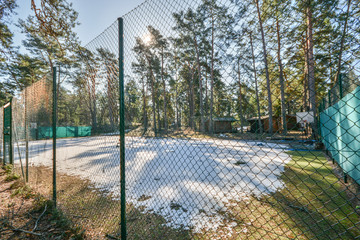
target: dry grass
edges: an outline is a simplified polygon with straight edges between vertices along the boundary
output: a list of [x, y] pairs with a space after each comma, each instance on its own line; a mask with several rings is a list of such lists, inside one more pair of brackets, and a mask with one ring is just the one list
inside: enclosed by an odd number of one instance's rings
[[[120, 238], [120, 201], [115, 199], [108, 193], [97, 189], [88, 181], [75, 176], [71, 176], [58, 173], [57, 177], [58, 199], [58, 205], [75, 224], [76, 226], [80, 226], [86, 228], [86, 239], [104, 239], [108, 235], [116, 238]], [[134, 208], [131, 204], [127, 204], [127, 217], [128, 239], [189, 239], [189, 232], [182, 230], [173, 229], [164, 225], [166, 222], [164, 218], [154, 213], [144, 213], [139, 209]], [[38, 179], [31, 183], [36, 188], [44, 188], [46, 193], [51, 188], [52, 178], [52, 173], [51, 169], [43, 167], [30, 167], [30, 179]]]
[[71, 222], [59, 211], [54, 207], [52, 202], [47, 200], [42, 196], [27, 185], [24, 182], [12, 169], [10, 165], [0, 167], [0, 239], [71, 239], [83, 239], [83, 233], [81, 228], [73, 228]]

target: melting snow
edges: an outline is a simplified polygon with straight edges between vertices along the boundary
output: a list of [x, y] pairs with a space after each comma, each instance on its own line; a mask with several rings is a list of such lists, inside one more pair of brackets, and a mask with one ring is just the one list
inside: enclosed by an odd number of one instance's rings
[[[168, 220], [167, 226], [191, 228], [196, 232], [209, 229], [215, 229], [223, 225], [224, 218], [218, 211], [226, 211], [232, 200], [239, 201], [249, 201], [248, 195], [259, 197], [263, 194], [268, 194], [283, 187], [283, 182], [278, 177], [284, 170], [284, 166], [291, 158], [284, 152], [287, 147], [283, 145], [263, 142], [250, 142], [230, 140], [206, 139], [200, 140], [153, 138], [126, 137], [126, 180], [127, 200], [137, 206], [143, 206], [144, 211], [153, 211], [161, 215]], [[120, 195], [120, 180], [118, 137], [113, 136], [61, 139], [57, 139], [57, 170], [63, 173], [79, 176], [92, 181], [96, 187], [111, 193], [114, 198], [118, 199]], [[31, 164], [37, 165], [52, 166], [52, 140], [47, 140], [30, 142], [29, 158]], [[17, 146], [13, 155], [18, 158]], [[229, 223], [227, 227], [232, 227], [237, 225]], [[23, 155], [23, 144], [19, 147]]]

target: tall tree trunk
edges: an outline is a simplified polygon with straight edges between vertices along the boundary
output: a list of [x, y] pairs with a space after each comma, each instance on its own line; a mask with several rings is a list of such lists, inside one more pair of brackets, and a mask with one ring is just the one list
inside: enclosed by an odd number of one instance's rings
[[161, 76], [163, 84], [163, 89], [164, 107], [164, 128], [166, 134], [168, 128], [167, 111], [167, 105], [166, 88], [166, 82], [164, 76], [164, 51], [162, 47], [161, 62]]
[[241, 133], [243, 133], [243, 125], [244, 127], [243, 118], [243, 112], [242, 95], [242, 91], [241, 80], [240, 75], [241, 77], [240, 70], [240, 58], [239, 56], [238, 63], [238, 76], [239, 92], [239, 111], [240, 119]]
[[189, 67], [189, 72], [191, 76], [190, 75], [189, 82], [189, 86], [190, 96], [189, 101], [190, 119], [189, 124], [191, 129], [195, 130], [194, 113], [194, 84], [193, 86], [194, 73], [193, 69], [190, 68], [190, 64]]
[[175, 102], [176, 118], [176, 124], [175, 126], [177, 130], [180, 126], [179, 111], [179, 107], [178, 96], [179, 92], [178, 94], [178, 87], [176, 82], [175, 87]]
[[271, 90], [269, 73], [268, 69], [267, 54], [265, 39], [263, 26], [262, 24], [262, 20], [260, 11], [259, 2], [258, 0], [255, 0], [256, 5], [257, 9], [258, 17], [260, 28], [262, 39], [263, 50], [265, 69], [266, 77], [267, 89], [268, 101], [269, 121], [269, 133], [272, 134], [273, 132], [273, 120], [272, 101], [271, 97], [272, 95]]
[[277, 56], [278, 54], [279, 75], [280, 84], [281, 98], [281, 108], [282, 118], [283, 134], [287, 134], [287, 126], [286, 113], [285, 94], [285, 90], [283, 72], [283, 67], [281, 57], [281, 49], [280, 30], [278, 17], [276, 17], [276, 23], [277, 37], [278, 47], [278, 51]]
[[147, 60], [149, 65], [150, 76], [151, 89], [152, 101], [153, 119], [153, 128], [155, 136], [156, 138], [157, 134], [156, 119], [156, 112], [155, 89], [155, 85], [154, 87], [155, 81], [155, 77], [152, 70], [150, 58], [146, 57]]
[[212, 23], [211, 32], [211, 71], [210, 90], [210, 121], [209, 132], [212, 134], [214, 132], [213, 119], [213, 112], [214, 96], [214, 92], [213, 94], [214, 88], [214, 17], [211, 9], [211, 19]]
[[[312, 4], [308, 0], [308, 5], [306, 9], [307, 14], [307, 32], [308, 40], [307, 38], [308, 52], [308, 69], [309, 73], [308, 73], [309, 95], [310, 111], [314, 114], [314, 118], [315, 120], [317, 115], [316, 106], [316, 87], [315, 83], [314, 64], [313, 43], [313, 35], [312, 30], [313, 32], [312, 12], [310, 4]], [[312, 137], [316, 137], [317, 135], [317, 125], [314, 121], [312, 124], [313, 133], [312, 131]]]
[[92, 104], [91, 108], [92, 126], [94, 132], [97, 133], [97, 116], [96, 99], [96, 87], [95, 80], [96, 76], [94, 74], [91, 78], [91, 106]]
[[198, 47], [198, 45], [195, 34], [194, 35], [194, 39], [196, 54], [197, 62], [199, 86], [199, 96], [200, 114], [200, 131], [203, 132], [204, 132], [205, 128], [204, 111], [203, 104], [203, 95], [202, 78], [200, 60], [200, 55]]
[[341, 69], [342, 60], [342, 56], [344, 45], [345, 36], [346, 34], [348, 21], [350, 8], [351, 2], [351, 0], [348, 0], [347, 13], [345, 20], [345, 22], [343, 32], [341, 39], [341, 42], [339, 56], [337, 67], [336, 75], [335, 80], [335, 84], [337, 80], [338, 80]]
[[208, 100], [208, 75], [206, 71], [205, 72], [205, 102], [204, 100], [205, 104], [205, 115], [207, 118], [209, 113]]
[[94, 98], [93, 94], [93, 90], [92, 83], [94, 82], [93, 78], [95, 78], [92, 74], [96, 75], [96, 71], [95, 73], [91, 72], [94, 71], [90, 69], [85, 77], [85, 82], [84, 82], [87, 93], [87, 97], [88, 97], [87, 101], [85, 101], [87, 106], [90, 113], [90, 117], [92, 129], [93, 133], [97, 133], [97, 129], [96, 112], [94, 112], [94, 108], [93, 105], [97, 106], [96, 105], [96, 98]]
[[258, 120], [258, 125], [260, 130], [260, 134], [264, 133], [263, 132], [263, 129], [261, 119], [260, 107], [259, 96], [258, 87], [257, 74], [256, 70], [255, 57], [254, 53], [253, 44], [252, 34], [250, 31], [250, 42], [252, 55], [253, 67], [254, 72], [255, 86], [256, 100], [257, 104]]
[[154, 83], [155, 82], [151, 81], [151, 85], [152, 99], [152, 103], [153, 119], [153, 130], [156, 138], [157, 134], [157, 128], [156, 124], [157, 126], [156, 117], [156, 109], [155, 94]]
[[178, 75], [177, 58], [177, 52], [175, 52], [175, 96], [176, 100], [175, 98], [176, 114], [176, 128], [177, 130], [180, 126], [179, 109], [178, 92]]
[[308, 111], [308, 55], [307, 38], [307, 32], [306, 35], [304, 45], [304, 58], [305, 56], [304, 63], [304, 71], [303, 88], [303, 92], [304, 90], [303, 97], [303, 110], [304, 112]]
[[156, 92], [157, 88], [156, 86], [155, 88], [156, 96], [157, 100], [158, 100], [156, 104], [157, 114], [158, 127], [158, 131], [161, 132], [161, 125], [160, 110], [160, 100], [159, 102], [160, 96], [160, 94], [157, 90]]
[[177, 52], [175, 52], [175, 99], [176, 117], [176, 129], [177, 129], [181, 126], [180, 121], [179, 106], [179, 99], [178, 82], [178, 73], [177, 56]]
[[107, 95], [108, 99], [107, 99], [109, 114], [111, 129], [111, 131], [115, 130], [114, 112], [114, 99], [112, 91], [113, 91], [112, 86], [112, 74], [110, 68], [109, 70], [109, 65], [110, 64], [106, 63], [107, 75]]
[[148, 129], [147, 123], [148, 125], [147, 118], [147, 113], [146, 108], [147, 108], [146, 104], [147, 106], [146, 98], [145, 83], [145, 79], [143, 79], [142, 83], [142, 87], [143, 103], [143, 128], [144, 126], [143, 136], [147, 131], [147, 127]]

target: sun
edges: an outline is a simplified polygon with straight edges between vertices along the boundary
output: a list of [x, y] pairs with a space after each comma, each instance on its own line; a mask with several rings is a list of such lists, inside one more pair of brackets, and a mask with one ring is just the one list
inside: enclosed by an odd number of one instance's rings
[[150, 45], [151, 41], [152, 43], [152, 38], [151, 34], [147, 34], [143, 36], [142, 39], [145, 45]]

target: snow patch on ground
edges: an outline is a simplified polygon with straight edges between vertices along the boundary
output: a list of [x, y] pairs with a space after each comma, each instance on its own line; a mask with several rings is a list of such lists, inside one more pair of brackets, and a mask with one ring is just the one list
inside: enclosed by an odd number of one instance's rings
[[[175, 227], [191, 228], [196, 232], [203, 230], [215, 229], [224, 225], [224, 218], [218, 211], [227, 211], [231, 201], [249, 201], [247, 196], [251, 195], [259, 197], [263, 194], [268, 194], [283, 187], [283, 183], [279, 177], [290, 158], [285, 152], [287, 145], [254, 141], [247, 142], [243, 141], [211, 139], [196, 140], [180, 139], [126, 137], [126, 180], [127, 200], [138, 207], [142, 206], [145, 211], [153, 211], [161, 215], [168, 220], [168, 226]], [[57, 168], [60, 172], [81, 177], [92, 181], [96, 187], [111, 193], [113, 197], [118, 199], [120, 195], [120, 180], [119, 159], [118, 136], [102, 136], [98, 137], [57, 139]], [[52, 140], [47, 140], [30, 142], [29, 163], [35, 165], [52, 166]], [[20, 144], [21, 155], [24, 156], [24, 145]], [[16, 147], [14, 155], [18, 160], [18, 152]], [[230, 223], [226, 226], [231, 228], [234, 224]]]

